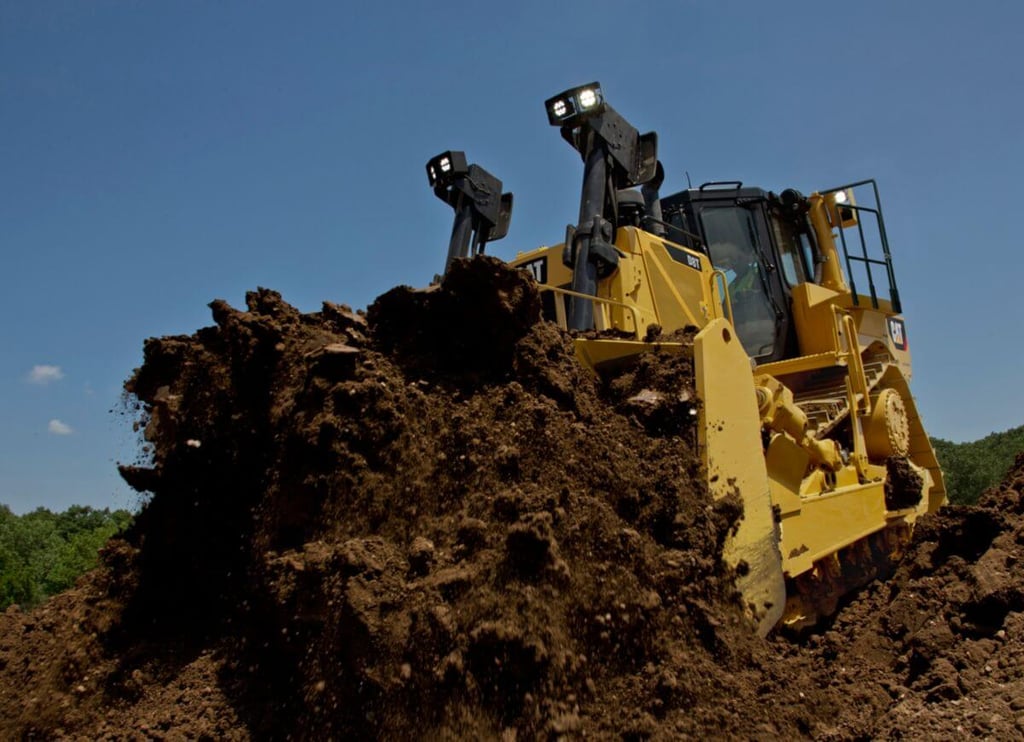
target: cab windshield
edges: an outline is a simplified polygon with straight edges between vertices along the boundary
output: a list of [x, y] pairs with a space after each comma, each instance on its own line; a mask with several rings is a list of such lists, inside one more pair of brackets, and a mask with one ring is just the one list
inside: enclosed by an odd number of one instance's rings
[[734, 326], [744, 348], [752, 358], [772, 353], [775, 343], [777, 330], [775, 316], [769, 296], [765, 270], [761, 263], [753, 214], [750, 210], [738, 206], [706, 207], [699, 214], [713, 265], [725, 274], [733, 314]]

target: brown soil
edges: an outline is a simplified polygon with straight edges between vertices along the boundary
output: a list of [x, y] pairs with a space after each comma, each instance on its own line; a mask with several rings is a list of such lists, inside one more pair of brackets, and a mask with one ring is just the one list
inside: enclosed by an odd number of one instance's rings
[[747, 626], [719, 547], [738, 514], [728, 503], [713, 504], [702, 486], [695, 444], [691, 358], [653, 355], [603, 381], [588, 376], [573, 358], [570, 338], [539, 320], [538, 295], [526, 276], [485, 258], [456, 263], [440, 289], [389, 291], [363, 314], [328, 303], [316, 314], [301, 314], [270, 290], [252, 292], [244, 312], [214, 301], [214, 326], [191, 335], [147, 340], [144, 364], [125, 385], [138, 404], [153, 461], [121, 469], [128, 482], [153, 495], [130, 532], [106, 546], [102, 567], [36, 611], [0, 614], [0, 738], [523, 738], [575, 736], [636, 739], [694, 737], [931, 738], [960, 733], [1003, 739], [1024, 734], [1024, 580], [1018, 560], [1024, 544], [1024, 456], [1004, 484], [972, 508], [950, 508], [923, 521], [893, 580], [867, 588], [826, 627], [802, 638], [757, 639]]

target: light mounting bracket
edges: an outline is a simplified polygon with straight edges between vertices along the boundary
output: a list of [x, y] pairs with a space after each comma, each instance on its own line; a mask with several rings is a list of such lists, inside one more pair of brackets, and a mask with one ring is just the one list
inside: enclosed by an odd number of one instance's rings
[[[572, 291], [588, 296], [596, 295], [598, 280], [614, 273], [618, 265], [617, 252], [614, 247], [614, 225], [618, 223], [617, 191], [647, 183], [658, 177], [657, 135], [653, 132], [642, 135], [607, 103], [599, 83], [595, 82], [564, 91], [545, 102], [549, 123], [560, 128], [561, 137], [579, 152], [584, 162], [584, 174], [579, 218], [571, 244], [567, 244], [563, 259], [573, 270]], [[575, 296], [571, 299], [568, 322], [569, 329], [586, 331], [594, 328], [592, 299]]]
[[460, 151], [446, 151], [429, 160], [426, 166], [428, 181], [436, 196], [455, 209], [455, 218], [445, 268], [446, 273], [453, 260], [483, 253], [487, 242], [500, 239], [507, 235], [511, 217], [513, 198], [512, 193], [502, 193], [503, 184], [500, 180], [476, 164], [468, 164], [465, 153]]

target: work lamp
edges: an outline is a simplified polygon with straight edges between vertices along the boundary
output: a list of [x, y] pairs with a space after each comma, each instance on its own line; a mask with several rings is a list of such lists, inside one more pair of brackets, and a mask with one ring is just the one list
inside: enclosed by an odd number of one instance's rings
[[468, 165], [464, 152], [458, 151], [446, 151], [429, 160], [426, 166], [429, 183], [432, 188], [438, 185], [449, 185], [458, 175], [465, 175], [468, 171]]
[[604, 99], [599, 83], [595, 82], [590, 84], [570, 89], [547, 100], [545, 104], [550, 124], [556, 126], [573, 126], [583, 120], [604, 110]]

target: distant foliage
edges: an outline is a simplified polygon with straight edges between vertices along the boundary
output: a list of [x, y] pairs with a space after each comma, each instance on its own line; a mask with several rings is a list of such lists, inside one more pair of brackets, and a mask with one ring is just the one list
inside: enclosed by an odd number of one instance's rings
[[132, 514], [125, 510], [94, 509], [86, 506], [73, 506], [57, 514], [43, 507], [21, 516], [14, 515], [8, 506], [0, 504], [0, 610], [14, 604], [24, 607], [35, 606], [47, 598], [72, 586], [78, 577], [97, 565], [99, 550], [110, 537], [124, 529], [132, 520]]
[[1024, 425], [1001, 433], [994, 433], [975, 442], [955, 443], [941, 439], [931, 439], [945, 476], [945, 482], [950, 502], [954, 504], [974, 504], [983, 491], [1004, 479], [1019, 452], [1024, 451]]

